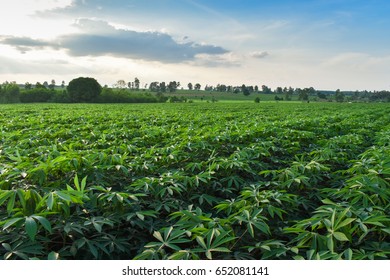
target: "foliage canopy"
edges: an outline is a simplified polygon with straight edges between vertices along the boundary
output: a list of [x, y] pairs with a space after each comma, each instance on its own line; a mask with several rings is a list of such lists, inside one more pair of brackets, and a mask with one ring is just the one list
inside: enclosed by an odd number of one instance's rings
[[80, 77], [70, 81], [68, 87], [67, 85], [67, 89], [71, 102], [91, 102], [96, 101], [102, 90], [102, 86], [98, 83], [96, 79], [87, 77]]

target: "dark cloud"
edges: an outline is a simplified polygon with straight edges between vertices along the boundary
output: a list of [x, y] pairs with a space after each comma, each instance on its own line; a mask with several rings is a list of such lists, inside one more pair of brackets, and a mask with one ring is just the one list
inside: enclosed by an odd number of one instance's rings
[[109, 55], [117, 57], [126, 57], [136, 59], [151, 60], [167, 62], [179, 62], [193, 60], [197, 54], [222, 54], [229, 51], [217, 46], [198, 44], [193, 42], [179, 43], [173, 39], [170, 35], [159, 32], [140, 32], [131, 30], [117, 29], [105, 22], [86, 19], [82, 19], [76, 24], [84, 32], [80, 34], [73, 34], [60, 37], [61, 47], [67, 49], [71, 55], [78, 56], [96, 56]]
[[54, 42], [50, 42], [23, 37], [0, 37], [0, 43], [12, 46], [24, 52], [33, 49], [41, 49], [45, 47], [58, 48], [65, 49], [71, 56], [109, 56], [154, 61], [168, 62], [173, 63], [194, 60], [198, 54], [217, 55], [226, 53], [229, 51], [221, 47], [191, 42], [179, 43], [172, 38], [169, 34], [158, 32], [140, 32], [131, 30], [117, 29], [106, 22], [86, 19], [78, 20], [76, 25], [80, 29], [81, 33], [64, 35], [57, 38]]
[[46, 41], [37, 39], [33, 39], [28, 37], [24, 37], [4, 36], [0, 36], [0, 43], [4, 45], [9, 45], [14, 47], [18, 50], [24, 53], [33, 49], [42, 49], [46, 47], [56, 47], [53, 43]]

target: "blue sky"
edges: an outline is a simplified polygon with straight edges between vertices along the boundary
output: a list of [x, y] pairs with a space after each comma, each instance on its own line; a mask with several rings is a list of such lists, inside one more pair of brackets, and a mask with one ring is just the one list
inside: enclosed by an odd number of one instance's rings
[[137, 76], [144, 84], [156, 81], [180, 81], [183, 86], [189, 83], [239, 85], [243, 84], [254, 85], [305, 87], [313, 86], [317, 89], [368, 90], [390, 90], [390, 16], [390, 1], [382, 0], [317, 0], [296, 1], [286, 0], [262, 1], [240, 0], [209, 1], [203, 0], [117, 0], [110, 1], [95, 0], [14, 0], [1, 9], [3, 15], [0, 19], [0, 83], [6, 80], [20, 83], [55, 80], [59, 83], [81, 76], [93, 76], [103, 84], [113, 85], [118, 80], [132, 81]]

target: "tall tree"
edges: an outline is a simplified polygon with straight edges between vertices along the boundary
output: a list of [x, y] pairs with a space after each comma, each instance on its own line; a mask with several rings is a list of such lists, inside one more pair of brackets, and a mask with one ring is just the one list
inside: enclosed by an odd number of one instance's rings
[[134, 81], [134, 86], [136, 90], [139, 90], [140, 86], [140, 80], [136, 77]]
[[201, 85], [198, 83], [196, 83], [195, 86], [195, 90], [199, 90], [198, 91], [201, 89]]
[[181, 84], [175, 81], [171, 81], [168, 85], [168, 89], [170, 93], [175, 92], [180, 85]]
[[290, 101], [292, 100], [292, 96], [294, 92], [294, 89], [291, 87], [287, 88], [289, 89], [285, 88], [284, 90], [284, 94], [285, 98], [286, 101]]
[[167, 89], [166, 84], [165, 82], [161, 82], [159, 86], [159, 91], [164, 92], [166, 92], [166, 87]]
[[56, 84], [54, 79], [52, 79], [52, 80], [49, 86], [48, 85], [49, 89], [54, 90], [55, 86], [55, 84]]
[[271, 94], [272, 92], [271, 88], [267, 87], [269, 86], [263, 85], [262, 86], [262, 92], [266, 94]]
[[245, 84], [244, 83], [241, 87], [241, 90], [245, 96], [249, 96], [250, 94], [250, 90], [249, 92], [248, 86], [247, 88]]
[[151, 82], [149, 86], [149, 90], [153, 91], [154, 92], [159, 92], [160, 86], [159, 87], [159, 82]]

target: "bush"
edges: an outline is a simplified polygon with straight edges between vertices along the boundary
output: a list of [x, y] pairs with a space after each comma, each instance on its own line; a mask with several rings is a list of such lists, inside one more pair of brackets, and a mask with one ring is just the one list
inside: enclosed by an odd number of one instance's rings
[[47, 102], [51, 99], [52, 95], [52, 91], [45, 88], [33, 88], [35, 89], [26, 90], [22, 91], [20, 97], [20, 101], [23, 103], [42, 102]]
[[90, 78], [80, 77], [72, 80], [69, 84], [67, 88], [68, 94], [71, 102], [92, 102], [97, 101], [98, 96], [101, 94], [102, 88], [100, 84], [93, 78]]
[[124, 89], [116, 90], [106, 87], [104, 87], [101, 94], [97, 100], [97, 102], [102, 103], [154, 103], [161, 102], [159, 97], [154, 96], [149, 93], [134, 93]]

